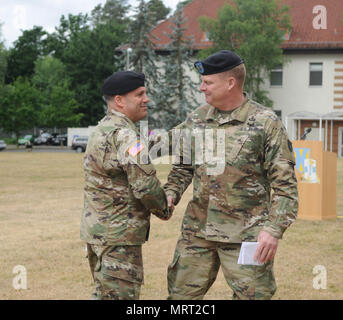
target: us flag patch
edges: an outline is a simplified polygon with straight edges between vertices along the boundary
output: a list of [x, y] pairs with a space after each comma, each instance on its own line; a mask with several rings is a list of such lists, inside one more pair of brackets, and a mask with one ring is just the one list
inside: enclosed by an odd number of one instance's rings
[[144, 147], [138, 140], [135, 144], [128, 149], [128, 153], [132, 156], [134, 157], [135, 156], [144, 149]]

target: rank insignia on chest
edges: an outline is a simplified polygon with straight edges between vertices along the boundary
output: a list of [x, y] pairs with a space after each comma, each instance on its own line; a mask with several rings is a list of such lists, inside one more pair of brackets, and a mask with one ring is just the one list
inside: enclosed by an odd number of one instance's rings
[[127, 150], [130, 155], [134, 157], [141, 152], [144, 148], [144, 146], [138, 141]]

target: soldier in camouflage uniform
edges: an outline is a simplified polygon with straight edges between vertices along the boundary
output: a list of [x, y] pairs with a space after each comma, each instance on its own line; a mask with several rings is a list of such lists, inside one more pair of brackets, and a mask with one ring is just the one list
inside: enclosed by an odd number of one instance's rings
[[[169, 299], [202, 299], [215, 280], [221, 265], [227, 283], [233, 291], [233, 299], [270, 299], [276, 291], [276, 285], [273, 272], [273, 262], [278, 243], [287, 227], [296, 220], [298, 203], [297, 183], [294, 172], [295, 162], [291, 144], [284, 127], [273, 111], [249, 99], [243, 91], [245, 75], [245, 67], [241, 58], [231, 51], [220, 51], [204, 60], [196, 62], [195, 66], [202, 76], [201, 91], [205, 93], [207, 104], [196, 109], [177, 129], [188, 129], [193, 133], [212, 128], [215, 137], [219, 135], [219, 130], [225, 133], [221, 151], [213, 142], [215, 154], [222, 151], [225, 156], [222, 168], [217, 173], [213, 170], [214, 164], [206, 160], [202, 163], [196, 163], [194, 153], [199, 151], [199, 146], [195, 147], [193, 138], [190, 150], [181, 145], [180, 152], [181, 163], [173, 165], [165, 189], [169, 206], [177, 205], [183, 193], [193, 180], [193, 198], [188, 204], [182, 224], [181, 236], [178, 241], [172, 263], [168, 266], [168, 283]], [[237, 265], [242, 241], [247, 242], [259, 242], [254, 258], [263, 265]], [[203, 143], [204, 154], [208, 146]], [[188, 163], [185, 158], [192, 159]]]
[[84, 206], [81, 224], [81, 239], [87, 243], [88, 257], [91, 271], [97, 288], [91, 298], [98, 299], [139, 299], [140, 288], [143, 281], [142, 244], [148, 240], [150, 213], [164, 220], [169, 220], [171, 213], [168, 209], [165, 193], [156, 175], [156, 171], [148, 158], [139, 157], [146, 148], [146, 143], [137, 130], [134, 123], [144, 118], [147, 114], [147, 103], [149, 102], [144, 85], [145, 75], [124, 71], [115, 73], [105, 81], [102, 90], [107, 103], [108, 109], [107, 115], [100, 121], [90, 136], [84, 158], [85, 185], [84, 192]]

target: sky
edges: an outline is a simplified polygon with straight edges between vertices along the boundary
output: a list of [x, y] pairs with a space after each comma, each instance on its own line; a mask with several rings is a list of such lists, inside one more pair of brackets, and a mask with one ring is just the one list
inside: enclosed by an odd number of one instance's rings
[[[2, 24], [1, 30], [2, 38], [7, 48], [12, 46], [13, 42], [22, 34], [21, 30], [31, 29], [34, 25], [43, 27], [43, 29], [50, 33], [54, 31], [55, 27], [59, 25], [60, 18], [63, 13], [66, 17], [69, 14], [90, 13], [95, 6], [99, 4], [104, 4], [107, 0], [0, 0], [0, 24]], [[162, 0], [166, 6], [175, 9], [178, 0]], [[129, 0], [129, 2], [132, 6], [136, 6], [138, 0]]]

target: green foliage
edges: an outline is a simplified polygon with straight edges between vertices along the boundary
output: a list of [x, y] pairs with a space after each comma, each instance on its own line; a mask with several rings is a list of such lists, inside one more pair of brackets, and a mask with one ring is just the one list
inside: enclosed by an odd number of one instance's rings
[[114, 49], [122, 42], [126, 35], [124, 26], [117, 24], [101, 24], [96, 26], [93, 30], [87, 30], [80, 33], [70, 41], [69, 45], [65, 51], [62, 60], [66, 65], [71, 81], [71, 87], [75, 89], [77, 101], [80, 105], [79, 112], [85, 114], [82, 123], [83, 126], [94, 125], [104, 116], [104, 104], [102, 101], [101, 87], [105, 79], [116, 70], [114, 64]]
[[149, 13], [150, 11], [150, 17], [152, 25], [156, 25], [159, 21], [166, 19], [166, 18], [171, 11], [171, 9], [170, 8], [165, 6], [162, 0], [150, 0], [147, 2], [147, 6]]
[[[9, 51], [6, 78], [7, 83], [12, 85], [2, 89], [2, 97], [6, 96], [7, 108], [14, 108], [14, 103], [9, 98], [11, 90], [19, 84], [15, 82], [18, 77], [23, 76], [27, 79], [31, 79], [39, 99], [35, 120], [31, 124], [31, 128], [35, 125], [50, 127], [73, 125], [87, 126], [96, 124], [103, 116], [105, 112], [105, 107], [100, 89], [105, 78], [117, 70], [114, 64], [114, 49], [127, 39], [127, 19], [126, 15], [129, 7], [126, 0], [108, 0], [103, 7], [99, 5], [94, 10], [91, 18], [84, 14], [61, 16], [60, 23], [50, 35], [40, 27], [24, 31], [21, 37], [14, 43], [14, 47]], [[0, 42], [0, 83], [1, 85], [2, 70], [5, 70], [3, 48]]]
[[[147, 72], [148, 75], [155, 76], [156, 72], [155, 62], [157, 58], [153, 49], [153, 44], [149, 35], [153, 27], [151, 15], [148, 5], [144, 0], [140, 0], [138, 7], [135, 8], [136, 13], [129, 27], [130, 41], [130, 46], [133, 50], [131, 55], [130, 64], [137, 72]], [[152, 81], [153, 77], [148, 77], [148, 81]]]
[[16, 80], [18, 76], [29, 78], [33, 75], [34, 69], [34, 64], [38, 57], [45, 55], [47, 47], [46, 33], [43, 28], [38, 26], [34, 26], [31, 30], [25, 30], [21, 36], [14, 43], [14, 47], [9, 50], [8, 57], [8, 64], [6, 76], [6, 83], [10, 83]]
[[7, 145], [12, 145], [17, 144], [17, 139], [15, 138], [0, 138], [0, 140], [4, 140]]
[[48, 94], [56, 84], [63, 83], [65, 81], [69, 81], [67, 74], [66, 68], [62, 62], [58, 59], [52, 56], [46, 56], [37, 60], [36, 59], [34, 73], [32, 80], [35, 85], [37, 89]]
[[[160, 73], [156, 65], [160, 62], [155, 54], [151, 40], [148, 35], [158, 20], [166, 18], [170, 11], [161, 0], [141, 0], [134, 17], [128, 17], [130, 7], [129, 0], [107, 0], [103, 5], [99, 4], [92, 11], [90, 16], [84, 14], [61, 16], [59, 24], [53, 33], [47, 33], [42, 27], [36, 26], [29, 30], [25, 30], [7, 53], [0, 40], [0, 89], [3, 77], [8, 85], [1, 89], [1, 103], [3, 118], [0, 126], [5, 126], [9, 130], [14, 130], [16, 126], [10, 126], [11, 121], [7, 121], [16, 109], [16, 104], [22, 97], [17, 91], [19, 86], [32, 88], [32, 95], [25, 106], [27, 110], [33, 111], [34, 117], [26, 116], [31, 128], [34, 126], [55, 127], [80, 124], [82, 126], [94, 125], [105, 115], [106, 107], [102, 99], [101, 89], [104, 79], [114, 72], [126, 67], [126, 59], [121, 58], [121, 64], [115, 64], [114, 49], [128, 41], [133, 49], [130, 69], [144, 72], [148, 79], [147, 84], [148, 92], [153, 104], [161, 100]], [[25, 126], [18, 123], [17, 130], [23, 130]], [[6, 115], [4, 110], [9, 111]]]
[[89, 16], [81, 14], [75, 15], [69, 14], [67, 18], [63, 15], [61, 16], [60, 21], [60, 26], [56, 27], [54, 32], [48, 35], [46, 42], [47, 52], [53, 54], [57, 58], [61, 60], [64, 54], [64, 51], [68, 46], [72, 38], [76, 36], [81, 32], [86, 31], [89, 27]]
[[60, 60], [51, 56], [48, 56], [43, 58], [38, 59], [35, 64], [35, 73], [33, 77], [33, 82], [40, 93], [41, 99], [41, 111], [39, 115], [39, 123], [40, 127], [57, 127], [59, 128], [79, 125], [83, 114], [76, 112], [79, 106], [75, 98], [75, 93], [69, 89], [69, 85], [70, 81], [67, 75], [66, 68]]
[[2, 35], [1, 30], [2, 24], [0, 24], [0, 87], [4, 84], [5, 76], [7, 68], [7, 51], [2, 41]]
[[16, 135], [17, 139], [19, 138], [20, 131], [29, 129], [38, 124], [40, 108], [40, 95], [36, 88], [30, 83], [30, 81], [19, 76], [11, 85], [7, 85], [0, 89], [0, 126], [4, 132], [12, 133], [13, 131]]
[[78, 107], [79, 107], [74, 94], [71, 90], [69, 90], [67, 81], [62, 82], [64, 83], [59, 83], [52, 87], [51, 92], [48, 99], [49, 103], [42, 106], [41, 117], [41, 127], [48, 127], [50, 128], [55, 127], [59, 128], [72, 127], [78, 126], [83, 115], [83, 114], [77, 112]]
[[91, 13], [91, 20], [93, 25], [96, 26], [100, 24], [106, 24], [119, 23], [119, 24], [127, 22], [127, 13], [131, 6], [128, 4], [128, 0], [107, 0], [103, 7], [100, 3], [93, 9]]
[[200, 57], [203, 58], [219, 50], [232, 50], [242, 57], [246, 65], [247, 73], [245, 88], [253, 98], [260, 102], [271, 106], [272, 102], [260, 88], [264, 80], [274, 67], [285, 62], [280, 46], [283, 41], [283, 36], [285, 32], [291, 28], [289, 11], [289, 7], [281, 5], [280, 1], [276, 0], [234, 0], [234, 5], [225, 4], [218, 13], [218, 19], [213, 19], [206, 17], [200, 18], [200, 23], [203, 30], [209, 32], [209, 37], [213, 44], [212, 48], [201, 51]]
[[127, 69], [126, 58], [119, 57], [121, 63], [117, 64], [118, 68], [133, 70], [137, 72], [143, 72], [146, 76], [146, 84], [147, 92], [153, 104], [158, 94], [159, 87], [160, 73], [157, 66], [159, 62], [159, 58], [154, 51], [152, 40], [149, 35], [153, 27], [151, 16], [148, 5], [144, 0], [141, 0], [139, 4], [135, 9], [136, 13], [129, 27], [129, 46], [132, 50], [132, 51], [129, 57], [129, 63]]
[[196, 105], [195, 93], [198, 89], [197, 84], [192, 80], [188, 74], [187, 69], [193, 70], [193, 63], [192, 59], [193, 53], [193, 40], [184, 37], [186, 20], [183, 15], [182, 6], [179, 5], [171, 20], [171, 33], [166, 34], [170, 40], [169, 44], [165, 48], [170, 54], [164, 58], [164, 74], [160, 82], [158, 100], [151, 116], [151, 118], [157, 128], [164, 128], [169, 130], [185, 120], [188, 113], [192, 111]]
[[54, 54], [66, 67], [67, 75], [70, 80], [70, 87], [74, 89], [76, 99], [79, 105], [77, 112], [85, 115], [81, 121], [81, 126], [95, 125], [105, 114], [104, 104], [102, 100], [101, 87], [105, 79], [116, 70], [114, 63], [114, 49], [126, 39], [126, 30], [125, 25], [115, 21], [123, 18], [118, 17], [111, 20], [110, 13], [108, 3], [114, 1], [108, 1], [103, 9], [100, 5], [97, 10], [98, 18], [94, 19], [99, 23], [92, 26], [90, 25], [88, 16], [80, 14], [76, 16], [69, 15], [67, 19], [62, 16], [60, 24], [51, 38], [51, 43], [55, 42], [57, 49]]

